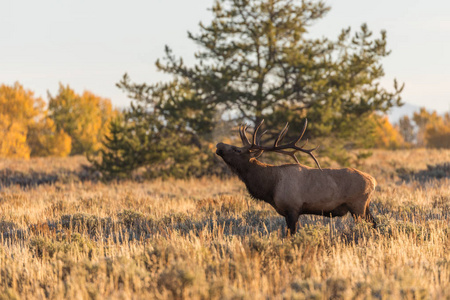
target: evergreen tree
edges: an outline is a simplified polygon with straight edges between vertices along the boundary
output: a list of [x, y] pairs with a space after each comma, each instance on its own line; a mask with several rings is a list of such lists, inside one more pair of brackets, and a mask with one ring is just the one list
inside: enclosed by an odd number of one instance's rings
[[322, 1], [308, 1], [296, 2], [288, 0], [218, 0], [212, 8], [213, 20], [209, 25], [200, 24], [200, 34], [196, 35], [189, 33], [188, 35], [201, 49], [196, 55], [198, 63], [191, 67], [185, 66], [182, 59], [177, 59], [167, 46], [165, 62], [158, 61], [157, 66], [161, 70], [190, 82], [197, 98], [202, 100], [204, 106], [222, 106], [237, 112], [236, 119], [242, 118], [257, 123], [264, 117], [269, 127], [280, 126], [289, 120], [299, 127], [303, 117], [307, 115], [311, 121], [310, 133], [316, 136], [328, 136], [334, 133], [340, 133], [345, 138], [357, 122], [358, 128], [365, 125], [360, 120], [375, 111], [384, 112], [393, 106], [400, 104], [400, 93], [402, 89], [394, 81], [394, 91], [390, 92], [381, 87], [378, 80], [385, 74], [380, 60], [389, 54], [386, 45], [386, 32], [382, 31], [380, 38], [372, 38], [372, 33], [365, 24], [352, 37], [350, 29], [344, 29], [335, 41], [324, 38], [316, 39], [308, 37], [308, 28], [317, 20], [325, 16], [329, 9]]
[[301, 127], [304, 117], [308, 117], [310, 124], [306, 137], [312, 137], [326, 146], [323, 153], [342, 163], [349, 163], [348, 149], [373, 144], [373, 123], [366, 120], [375, 112], [385, 112], [395, 105], [401, 105], [400, 94], [403, 88], [394, 81], [394, 91], [389, 91], [380, 86], [379, 80], [385, 75], [380, 60], [390, 54], [386, 46], [386, 32], [382, 31], [378, 38], [373, 38], [370, 30], [364, 23], [358, 32], [352, 33], [350, 28], [342, 30], [336, 40], [309, 37], [308, 30], [313, 23], [325, 16], [330, 9], [321, 1], [261, 0], [217, 0], [212, 8], [213, 20], [209, 25], [200, 24], [200, 34], [188, 33], [188, 37], [200, 47], [196, 55], [197, 63], [193, 66], [186, 66], [181, 58], [177, 58], [167, 45], [165, 58], [155, 63], [160, 70], [173, 76], [173, 80], [165, 84], [135, 84], [126, 75], [118, 85], [138, 104], [147, 107], [146, 111], [158, 115], [165, 128], [165, 137], [173, 135], [176, 140], [163, 150], [171, 153], [172, 160], [181, 157], [190, 157], [184, 161], [189, 165], [196, 156], [175, 150], [185, 147], [197, 154], [213, 143], [212, 134], [215, 124], [226, 117], [236, 123], [244, 121], [256, 124], [263, 118], [270, 129], [277, 133], [287, 120], [292, 124], [289, 134], [295, 134]]
[[170, 117], [165, 118], [164, 114], [158, 106], [142, 105], [138, 103], [132, 103], [130, 109], [123, 113], [123, 117], [114, 119], [110, 125], [110, 133], [103, 142], [103, 148], [100, 152], [100, 159], [89, 157], [95, 168], [104, 175], [105, 179], [122, 178], [130, 177], [133, 171], [141, 167], [146, 167], [146, 177], [170, 176], [178, 178], [197, 177], [209, 174], [220, 174], [221, 172], [214, 167], [213, 145], [199, 140], [197, 135], [186, 125], [188, 118], [177, 121]]
[[158, 148], [159, 142], [157, 134], [149, 127], [151, 115], [144, 111], [142, 107], [132, 105], [129, 111], [111, 120], [109, 124], [109, 134], [104, 136], [104, 140], [102, 142], [103, 146], [100, 152], [101, 162], [95, 158], [88, 156], [89, 161], [93, 163], [94, 167], [104, 175], [105, 179], [122, 178], [129, 177], [133, 171], [142, 166], [161, 159], [154, 154], [161, 153]]
[[118, 117], [110, 121], [109, 127], [110, 131], [109, 136], [105, 136], [103, 143], [104, 147], [100, 150], [102, 160], [98, 161], [89, 156], [88, 159], [98, 171], [100, 171], [106, 179], [119, 178], [124, 178], [129, 176], [134, 169], [136, 164], [134, 161], [130, 161], [128, 153], [129, 153], [129, 145], [124, 142], [124, 129], [122, 120]]

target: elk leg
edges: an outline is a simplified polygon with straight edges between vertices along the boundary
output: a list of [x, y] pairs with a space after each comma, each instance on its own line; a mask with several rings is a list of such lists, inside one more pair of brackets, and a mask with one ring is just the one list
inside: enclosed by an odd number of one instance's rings
[[354, 207], [349, 207], [350, 212], [352, 215], [355, 221], [355, 223], [359, 223], [361, 221], [360, 220], [364, 218], [365, 220], [366, 221], [373, 224], [373, 228], [376, 228], [376, 223], [373, 216], [370, 212], [369, 209], [369, 205], [367, 204], [362, 210], [361, 207], [356, 208]]
[[365, 217], [366, 221], [372, 223], [374, 229], [377, 228], [377, 223], [376, 223], [374, 218], [369, 209], [369, 208], [368, 204], [365, 209]]
[[289, 213], [285, 216], [285, 218], [288, 230], [288, 237], [289, 235], [291, 236], [295, 235], [298, 221], [299, 214]]
[[355, 223], [359, 223], [362, 218], [365, 217], [365, 209], [363, 208], [361, 209], [360, 207], [359, 209], [351, 206], [349, 206], [349, 210], [355, 221]]

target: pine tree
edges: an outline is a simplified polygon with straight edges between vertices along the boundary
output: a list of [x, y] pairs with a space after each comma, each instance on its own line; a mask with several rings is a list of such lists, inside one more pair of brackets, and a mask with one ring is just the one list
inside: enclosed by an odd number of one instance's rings
[[157, 65], [159, 69], [177, 78], [181, 78], [190, 82], [196, 98], [202, 99], [204, 107], [223, 106], [238, 113], [234, 114], [236, 119], [244, 118], [256, 124], [264, 117], [269, 127], [278, 127], [288, 121], [299, 127], [303, 117], [308, 116], [311, 121], [310, 133], [316, 136], [325, 136], [341, 132], [345, 136], [356, 124], [360, 127], [365, 125], [360, 120], [376, 111], [384, 112], [393, 106], [400, 104], [400, 93], [402, 89], [394, 81], [394, 91], [390, 92], [381, 87], [378, 81], [384, 74], [380, 60], [389, 54], [386, 45], [386, 32], [382, 30], [380, 38], [372, 38], [372, 33], [365, 24], [352, 37], [350, 28], [344, 29], [335, 41], [324, 38], [320, 39], [311, 38], [307, 35], [308, 29], [315, 21], [325, 16], [329, 9], [322, 1], [307, 1], [297, 2], [286, 0], [218, 0], [212, 8], [213, 20], [209, 25], [200, 24], [200, 34], [196, 35], [189, 33], [189, 38], [198, 45], [201, 50], [196, 55], [198, 63], [191, 67], [185, 66], [182, 59], [177, 59], [167, 46], [165, 62], [158, 61]]
[[141, 106], [136, 106], [132, 105], [129, 111], [112, 119], [109, 124], [109, 134], [104, 136], [104, 140], [102, 142], [103, 146], [100, 152], [101, 161], [94, 157], [88, 156], [89, 161], [93, 164], [94, 168], [101, 172], [106, 179], [121, 178], [129, 177], [133, 171], [141, 167], [159, 160], [163, 152], [158, 149], [160, 145], [157, 132], [149, 126], [150, 122], [149, 117], [152, 114], [146, 114]]
[[88, 160], [92, 163], [95, 168], [102, 173], [105, 179], [120, 178], [128, 177], [133, 169], [134, 162], [130, 165], [130, 161], [126, 154], [129, 146], [124, 142], [123, 127], [121, 120], [116, 118], [111, 120], [109, 125], [110, 135], [104, 137], [103, 145], [104, 147], [100, 151], [102, 160], [99, 162], [88, 155]]
[[349, 162], [348, 149], [367, 146], [373, 142], [371, 131], [374, 125], [366, 120], [375, 112], [385, 112], [394, 106], [401, 105], [400, 95], [403, 88], [394, 81], [393, 92], [380, 86], [380, 80], [385, 74], [380, 60], [389, 55], [386, 43], [386, 32], [382, 31], [378, 38], [373, 38], [372, 33], [364, 23], [355, 34], [349, 28], [343, 30], [335, 40], [324, 38], [311, 38], [307, 32], [312, 24], [325, 16], [330, 9], [321, 1], [259, 0], [217, 0], [212, 8], [213, 19], [209, 25], [200, 24], [200, 34], [188, 33], [188, 37], [199, 46], [195, 66], [186, 66], [181, 58], [177, 58], [167, 45], [165, 58], [156, 62], [158, 69], [173, 76], [173, 80], [165, 84], [135, 84], [126, 74], [118, 85], [138, 104], [147, 107], [146, 111], [157, 116], [164, 126], [161, 142], [167, 145], [162, 151], [170, 153], [170, 159], [162, 158], [161, 162], [166, 161], [180, 169], [183, 162], [189, 167], [213, 140], [214, 125], [220, 120], [229, 119], [236, 124], [243, 121], [257, 123], [264, 118], [268, 127], [276, 132], [289, 120], [292, 129], [288, 134], [295, 134], [301, 127], [304, 118], [308, 117], [310, 124], [305, 137], [330, 145], [323, 153], [344, 164]]

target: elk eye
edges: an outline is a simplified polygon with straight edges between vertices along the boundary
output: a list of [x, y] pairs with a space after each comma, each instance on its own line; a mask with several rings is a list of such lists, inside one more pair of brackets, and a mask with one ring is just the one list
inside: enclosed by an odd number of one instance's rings
[[238, 153], [241, 153], [241, 150], [237, 148], [232, 148], [233, 150], [234, 151]]

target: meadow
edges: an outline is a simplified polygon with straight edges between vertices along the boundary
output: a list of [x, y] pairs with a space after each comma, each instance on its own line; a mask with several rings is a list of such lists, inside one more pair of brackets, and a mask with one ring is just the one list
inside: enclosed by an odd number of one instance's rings
[[0, 299], [265, 299], [367, 299], [441, 299], [450, 298], [450, 150], [417, 150], [377, 151], [357, 168], [373, 175], [379, 182], [370, 208], [379, 225], [374, 231], [369, 224], [355, 224], [351, 216], [331, 219], [317, 216], [301, 216], [298, 234], [285, 239], [285, 221], [268, 204], [251, 199], [239, 179], [210, 178], [183, 180], [126, 181], [107, 183], [95, 180], [82, 165], [87, 163], [83, 157], [59, 158], [39, 158], [26, 161], [0, 159]]

